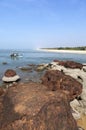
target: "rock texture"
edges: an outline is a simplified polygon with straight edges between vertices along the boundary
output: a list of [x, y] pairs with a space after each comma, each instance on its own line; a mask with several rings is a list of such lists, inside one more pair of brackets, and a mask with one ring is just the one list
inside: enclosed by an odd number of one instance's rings
[[74, 119], [71, 113], [71, 111], [69, 103], [68, 96], [65, 92], [66, 91], [59, 90], [58, 92], [54, 91], [48, 91], [48, 89], [44, 86], [40, 84], [32, 83], [28, 83], [30, 84], [20, 84], [15, 87], [8, 88], [7, 92], [0, 98], [0, 130], [78, 130], [78, 128]]
[[6, 71], [4, 75], [7, 77], [12, 77], [16, 75], [16, 72], [13, 70], [10, 69], [6, 70]]
[[45, 75], [42, 77], [42, 83], [48, 87], [46, 88], [50, 88], [48, 89], [54, 91], [61, 89], [62, 90], [67, 90], [68, 91], [70, 96], [70, 100], [72, 100], [76, 97], [81, 94], [82, 90], [82, 86], [81, 83], [80, 83], [70, 76], [66, 75], [61, 71], [57, 70], [48, 70], [50, 71], [46, 71]]
[[80, 63], [79, 63], [72, 61], [66, 61], [54, 60], [54, 62], [58, 62], [58, 65], [64, 66], [64, 67], [69, 68], [76, 69], [74, 68], [82, 69], [83, 65]]
[[0, 87], [0, 96], [4, 94], [4, 89]]

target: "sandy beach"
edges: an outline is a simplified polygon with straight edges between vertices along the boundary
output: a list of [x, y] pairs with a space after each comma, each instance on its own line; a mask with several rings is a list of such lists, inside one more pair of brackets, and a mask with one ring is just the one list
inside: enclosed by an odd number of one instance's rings
[[40, 51], [52, 52], [59, 53], [71, 53], [82, 54], [86, 54], [86, 51], [80, 50], [61, 50], [49, 49], [37, 49]]

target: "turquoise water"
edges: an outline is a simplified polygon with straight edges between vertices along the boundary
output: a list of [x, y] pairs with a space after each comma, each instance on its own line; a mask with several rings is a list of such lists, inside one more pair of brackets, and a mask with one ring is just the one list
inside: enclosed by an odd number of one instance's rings
[[[23, 66], [27, 66], [29, 64], [36, 64], [47, 63], [51, 62], [55, 59], [62, 60], [71, 60], [82, 63], [86, 63], [86, 54], [78, 54], [64, 53], [60, 53], [48, 52], [33, 50], [16, 50], [18, 51], [14, 50], [0, 50], [0, 82], [2, 82], [2, 80], [1, 80], [4, 73], [7, 69], [13, 69], [17, 70], [17, 72], [20, 76], [24, 78], [25, 77], [30, 75], [27, 73], [21, 72], [18, 68]], [[14, 53], [12, 52], [16, 52], [20, 54], [22, 56], [13, 59], [13, 58], [10, 57], [10, 54]], [[7, 62], [7, 64], [4, 64], [2, 63]]]

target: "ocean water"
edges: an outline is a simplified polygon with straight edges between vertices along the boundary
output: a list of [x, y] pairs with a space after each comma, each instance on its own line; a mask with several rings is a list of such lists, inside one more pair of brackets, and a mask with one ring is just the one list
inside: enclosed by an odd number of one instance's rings
[[[24, 72], [19, 69], [19, 67], [27, 66], [29, 64], [34, 64], [49, 63], [53, 61], [54, 59], [63, 60], [71, 60], [81, 63], [86, 63], [86, 54], [80, 54], [64, 53], [60, 53], [50, 52], [46, 52], [38, 50], [0, 50], [0, 83], [2, 83], [2, 78], [4, 74], [4, 72], [8, 69], [13, 69], [17, 71], [17, 72], [24, 81], [24, 78], [30, 77], [29, 78], [30, 81], [33, 76], [35, 80], [35, 78], [37, 78], [36, 72], [34, 72], [34, 77], [32, 73]], [[10, 55], [11, 54], [13, 53], [18, 53], [20, 56], [16, 58], [11, 58]], [[3, 64], [5, 62], [8, 64]]]

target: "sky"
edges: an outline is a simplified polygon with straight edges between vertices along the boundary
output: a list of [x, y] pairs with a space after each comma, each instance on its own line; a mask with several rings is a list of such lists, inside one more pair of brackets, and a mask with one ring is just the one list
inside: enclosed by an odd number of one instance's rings
[[40, 48], [45, 47], [65, 47], [86, 46], [86, 0], [0, 0], [0, 49], [9, 49], [13, 48], [18, 49]]

